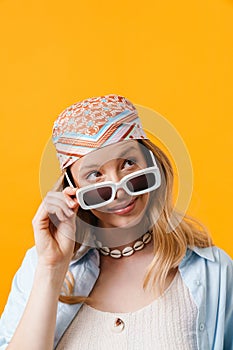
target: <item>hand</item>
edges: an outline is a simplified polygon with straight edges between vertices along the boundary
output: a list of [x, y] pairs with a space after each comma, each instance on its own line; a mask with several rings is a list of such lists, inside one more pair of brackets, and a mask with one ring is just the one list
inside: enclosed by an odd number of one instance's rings
[[32, 222], [34, 231], [35, 241], [38, 253], [39, 263], [47, 267], [63, 267], [66, 269], [72, 257], [75, 242], [76, 222], [76, 216], [79, 206], [76, 197], [74, 198], [77, 189], [71, 187], [67, 187], [61, 192], [48, 192], [48, 193], [39, 207], [37, 212]]

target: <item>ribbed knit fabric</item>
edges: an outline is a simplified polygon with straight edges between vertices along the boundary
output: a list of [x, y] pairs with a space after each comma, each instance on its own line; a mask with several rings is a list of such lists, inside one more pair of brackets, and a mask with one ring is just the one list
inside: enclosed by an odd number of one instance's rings
[[[64, 334], [55, 350], [106, 350], [197, 350], [196, 335], [196, 326], [197, 308], [192, 299], [188, 289], [183, 282], [183, 281], [178, 271], [171, 284], [161, 296], [148, 305], [134, 312], [120, 313], [103, 312], [85, 304], [82, 307]], [[117, 317], [124, 322], [124, 328], [119, 327], [113, 327]]]

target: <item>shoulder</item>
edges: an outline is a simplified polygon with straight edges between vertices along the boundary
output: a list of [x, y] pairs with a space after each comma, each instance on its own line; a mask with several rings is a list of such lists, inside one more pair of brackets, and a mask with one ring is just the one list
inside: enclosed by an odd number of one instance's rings
[[213, 247], [213, 253], [215, 260], [215, 265], [216, 263], [219, 267], [219, 271], [222, 273], [220, 274], [226, 276], [226, 283], [228, 284], [232, 284], [233, 282], [233, 261], [232, 259], [224, 250], [217, 247]]
[[230, 266], [233, 266], [233, 261], [231, 257], [222, 249], [216, 246], [213, 246], [212, 249], [213, 254], [216, 262], [222, 264], [220, 263], [226, 264]]
[[220, 265], [223, 267], [227, 266], [232, 267], [233, 267], [233, 261], [231, 257], [222, 249], [216, 246], [213, 246], [204, 248], [195, 247], [192, 249], [193, 253], [195, 253], [197, 257], [200, 257], [206, 260], [207, 261], [211, 262], [214, 264]]
[[204, 248], [194, 247], [189, 247], [186, 252], [186, 254], [182, 260], [179, 266], [180, 270], [185, 274], [199, 275], [200, 279], [202, 275], [207, 277], [205, 278], [211, 278], [211, 280], [215, 280], [221, 282], [225, 281], [225, 283], [232, 283], [233, 279], [233, 261], [231, 257], [222, 249], [216, 246], [213, 246]]
[[38, 258], [36, 248], [34, 245], [33, 247], [27, 250], [23, 259], [20, 269], [22, 270], [26, 269], [32, 271], [34, 271], [36, 267], [38, 260]]
[[190, 259], [198, 261], [204, 261], [215, 264], [220, 264], [232, 266], [233, 265], [233, 261], [231, 257], [222, 249], [216, 246], [212, 246], [203, 248], [198, 247], [194, 246], [196, 247], [188, 247], [186, 253], [185, 257], [183, 259], [184, 263]]
[[30, 290], [32, 286], [33, 281], [36, 267], [38, 258], [37, 257], [37, 253], [36, 248], [35, 246], [29, 249], [28, 249], [22, 261], [21, 265], [15, 275], [12, 282], [12, 288], [13, 290], [17, 290], [27, 294]]

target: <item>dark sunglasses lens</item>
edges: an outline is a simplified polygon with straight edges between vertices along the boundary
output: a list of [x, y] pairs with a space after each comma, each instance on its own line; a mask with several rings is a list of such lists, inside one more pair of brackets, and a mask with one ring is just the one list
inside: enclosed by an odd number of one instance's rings
[[107, 186], [105, 187], [103, 187], [91, 190], [83, 194], [83, 199], [85, 204], [89, 206], [95, 205], [103, 203], [111, 198], [112, 192], [112, 188]]
[[149, 189], [155, 185], [156, 181], [155, 175], [153, 173], [149, 173], [147, 174], [143, 174], [131, 179], [132, 180], [127, 181], [127, 186], [130, 191], [136, 193], [144, 190]]

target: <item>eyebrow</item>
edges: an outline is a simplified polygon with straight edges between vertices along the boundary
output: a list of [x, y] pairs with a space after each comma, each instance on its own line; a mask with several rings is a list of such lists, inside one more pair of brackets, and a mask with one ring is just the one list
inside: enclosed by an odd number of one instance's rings
[[[123, 157], [129, 152], [133, 150], [137, 150], [137, 148], [133, 146], [130, 147], [121, 152], [116, 159], [118, 158], [122, 158]], [[93, 168], [99, 168], [100, 166], [99, 164], [95, 164], [91, 163], [93, 164], [87, 165], [82, 167], [81, 170], [83, 171]]]

